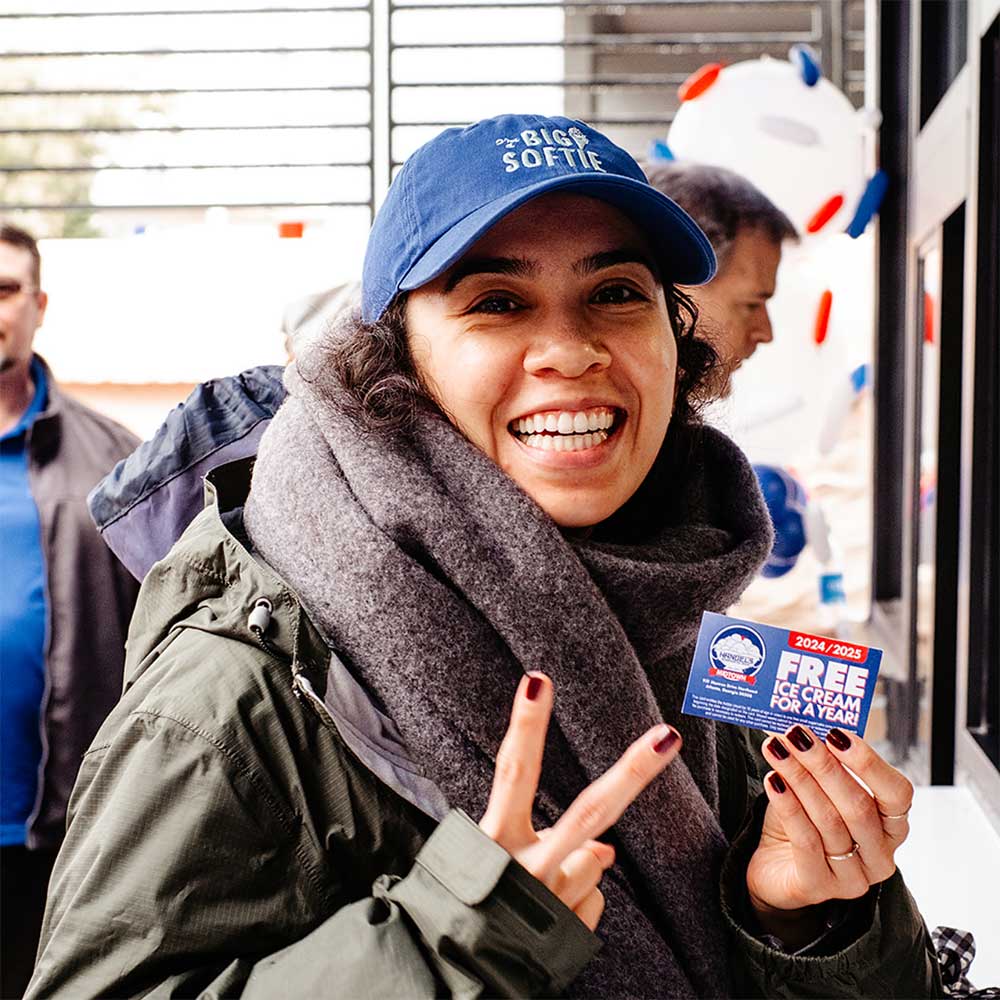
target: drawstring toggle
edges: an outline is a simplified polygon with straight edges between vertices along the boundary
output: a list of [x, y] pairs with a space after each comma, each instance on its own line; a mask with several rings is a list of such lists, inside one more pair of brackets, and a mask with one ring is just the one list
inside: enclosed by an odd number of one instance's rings
[[270, 625], [272, 614], [272, 604], [267, 598], [261, 598], [256, 601], [248, 619], [248, 628], [258, 639], [262, 639], [266, 633]]

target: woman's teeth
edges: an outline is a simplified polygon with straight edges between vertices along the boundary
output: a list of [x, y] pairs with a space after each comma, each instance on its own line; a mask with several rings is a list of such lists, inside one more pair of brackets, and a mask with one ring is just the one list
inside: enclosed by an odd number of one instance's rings
[[606, 440], [615, 421], [615, 410], [603, 407], [582, 411], [552, 411], [534, 414], [512, 421], [511, 430], [526, 446], [543, 450], [566, 451], [583, 450], [601, 444]]
[[557, 435], [535, 434], [519, 438], [529, 447], [557, 451], [574, 451], [587, 449], [602, 443], [608, 439], [608, 433], [602, 430], [591, 433], [583, 434]]
[[603, 407], [585, 411], [550, 411], [546, 413], [537, 413], [512, 421], [512, 428], [515, 433], [527, 434], [545, 432], [555, 432], [563, 435], [576, 434], [610, 429], [614, 421], [614, 411]]

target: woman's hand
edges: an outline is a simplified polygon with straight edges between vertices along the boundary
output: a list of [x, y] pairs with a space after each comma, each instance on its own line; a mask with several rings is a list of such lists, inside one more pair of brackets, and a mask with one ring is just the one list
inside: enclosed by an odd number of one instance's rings
[[[894, 854], [909, 832], [908, 816], [914, 788], [908, 779], [884, 760], [859, 737], [833, 729], [824, 743], [805, 727], [795, 726], [782, 739], [774, 735], [763, 744], [763, 753], [774, 769], [763, 781], [769, 802], [758, 847], [751, 859], [747, 873], [747, 887], [760, 925], [790, 946], [802, 946], [822, 930], [815, 911], [808, 908], [832, 899], [855, 899], [865, 894], [871, 885], [887, 880], [895, 870]], [[871, 790], [871, 794], [854, 778], [855, 774]]]
[[678, 733], [667, 725], [656, 726], [634, 742], [608, 771], [582, 791], [551, 829], [534, 831], [531, 815], [540, 775], [545, 739], [553, 702], [552, 683], [545, 675], [533, 672], [520, 681], [508, 729], [497, 756], [495, 776], [487, 809], [478, 825], [536, 878], [542, 882], [593, 931], [604, 910], [604, 900], [598, 888], [602, 875], [614, 863], [615, 849], [594, 839], [611, 827], [643, 789], [676, 755], [682, 742]]

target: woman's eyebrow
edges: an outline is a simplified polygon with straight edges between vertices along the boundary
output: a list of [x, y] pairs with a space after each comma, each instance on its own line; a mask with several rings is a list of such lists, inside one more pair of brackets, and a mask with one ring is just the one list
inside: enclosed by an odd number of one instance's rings
[[484, 273], [509, 275], [519, 277], [530, 277], [537, 272], [537, 265], [527, 259], [519, 258], [495, 257], [478, 257], [461, 260], [451, 271], [445, 285], [444, 290], [446, 294], [452, 291], [461, 281], [470, 276]]
[[645, 267], [659, 281], [659, 271], [649, 256], [636, 249], [628, 248], [621, 248], [613, 250], [600, 252], [583, 258], [574, 263], [573, 270], [580, 275], [588, 275], [620, 264], [635, 263]]

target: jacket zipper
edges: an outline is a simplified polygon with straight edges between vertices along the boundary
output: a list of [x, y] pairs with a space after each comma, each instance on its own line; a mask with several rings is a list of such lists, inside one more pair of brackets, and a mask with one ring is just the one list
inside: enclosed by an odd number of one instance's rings
[[337, 726], [322, 700], [318, 696], [311, 684], [301, 671], [295, 671], [293, 675], [293, 691], [300, 700], [307, 702], [320, 718], [323, 723], [332, 729], [337, 730]]

